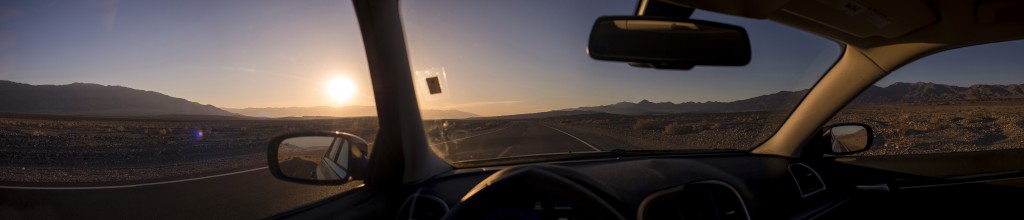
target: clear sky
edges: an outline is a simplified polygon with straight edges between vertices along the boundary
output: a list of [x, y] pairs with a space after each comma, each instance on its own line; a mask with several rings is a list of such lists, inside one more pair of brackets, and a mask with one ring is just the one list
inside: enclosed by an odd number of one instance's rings
[[[221, 1], [109, 0], [59, 1], [37, 0], [0, 1], [0, 79], [33, 84], [61, 84], [85, 82], [155, 91], [205, 104], [231, 108], [262, 107], [373, 105], [365, 56], [350, 0], [239, 0]], [[633, 68], [621, 63], [594, 61], [585, 54], [586, 42], [593, 20], [602, 15], [627, 15], [633, 12], [636, 1], [561, 0], [557, 1], [437, 1], [403, 1], [404, 19], [414, 70], [419, 72], [417, 84], [443, 70], [444, 93], [437, 95], [420, 94], [424, 108], [457, 109], [482, 115], [516, 114], [647, 99], [655, 102], [730, 101], [786, 90], [808, 89], [840, 54], [842, 48], [829, 40], [771, 22], [699, 12], [694, 17], [745, 26], [750, 35], [754, 52], [751, 64], [744, 67], [698, 67], [690, 71], [664, 71]], [[934, 56], [899, 70], [903, 72], [878, 83], [884, 85], [897, 81], [925, 81], [962, 85], [978, 83], [1004, 84], [1021, 83], [1023, 41], [968, 48], [969, 55]]]
[[[160, 92], [172, 96], [221, 107], [261, 107], [373, 105], [365, 55], [351, 3], [347, 1], [307, 0], [293, 1], [259, 0], [211, 1], [194, 0], [48, 1], [2, 1], [0, 32], [4, 46], [1, 79], [32, 84], [62, 84], [81, 82], [123, 86]], [[349, 77], [358, 88], [356, 97], [346, 103], [336, 103], [325, 90], [326, 85], [336, 77]]]

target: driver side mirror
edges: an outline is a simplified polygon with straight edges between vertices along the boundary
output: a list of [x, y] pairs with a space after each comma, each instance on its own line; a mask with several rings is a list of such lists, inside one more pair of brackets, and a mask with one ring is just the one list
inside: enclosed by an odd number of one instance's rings
[[873, 132], [870, 126], [864, 124], [850, 123], [845, 124], [838, 124], [825, 127], [825, 136], [829, 139], [830, 143], [829, 147], [825, 152], [829, 154], [838, 155], [847, 155], [865, 151], [870, 149], [873, 139]]
[[278, 136], [271, 141], [268, 150], [268, 166], [272, 174], [279, 179], [299, 183], [319, 185], [339, 185], [354, 180], [365, 180], [370, 150], [366, 140], [351, 134], [339, 132], [332, 133], [320, 132], [312, 132], [310, 133], [295, 133]]

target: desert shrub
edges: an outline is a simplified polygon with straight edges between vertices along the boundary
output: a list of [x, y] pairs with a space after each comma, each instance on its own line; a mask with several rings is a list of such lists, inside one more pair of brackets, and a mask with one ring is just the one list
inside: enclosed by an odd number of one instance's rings
[[669, 124], [669, 125], [664, 128], [663, 134], [668, 135], [674, 135], [692, 133], [696, 132], [695, 126], [682, 125], [682, 124], [676, 122], [676, 123]]
[[707, 130], [712, 129], [717, 129], [721, 128], [721, 124], [719, 123], [712, 123], [705, 120], [695, 124], [691, 125], [691, 128], [695, 131]]
[[897, 123], [894, 123], [895, 126], [894, 126], [897, 132], [897, 136], [899, 140], [905, 140], [907, 137], [907, 132], [910, 128], [910, 126], [912, 123], [910, 114], [903, 112], [901, 112], [897, 117]]
[[945, 125], [943, 120], [937, 116], [933, 116], [928, 119], [929, 127], [929, 129], [942, 129]]
[[636, 121], [633, 127], [636, 130], [644, 130], [653, 129], [659, 126], [660, 123], [658, 121], [650, 119], [641, 119]]

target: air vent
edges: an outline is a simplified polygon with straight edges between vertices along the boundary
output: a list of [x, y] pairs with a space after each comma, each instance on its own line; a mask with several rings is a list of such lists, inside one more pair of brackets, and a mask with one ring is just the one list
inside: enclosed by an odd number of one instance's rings
[[737, 220], [750, 219], [742, 199], [733, 187], [723, 182], [715, 180], [709, 180], [689, 184], [660, 191], [648, 196], [641, 205], [639, 220], [680, 219], [708, 219]]
[[826, 190], [826, 186], [818, 173], [808, 166], [800, 163], [790, 165], [789, 170], [795, 181], [797, 187], [803, 198], [805, 198]]
[[402, 205], [397, 219], [420, 220], [437, 220], [442, 219], [449, 210], [449, 206], [441, 199], [432, 195], [422, 194], [418, 191], [406, 199]]

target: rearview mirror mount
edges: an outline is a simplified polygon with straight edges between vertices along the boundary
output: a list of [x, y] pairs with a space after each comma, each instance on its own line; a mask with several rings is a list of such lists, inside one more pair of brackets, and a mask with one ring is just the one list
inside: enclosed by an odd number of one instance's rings
[[346, 183], [352, 180], [358, 180], [365, 179], [368, 163], [370, 150], [366, 141], [359, 137], [351, 134], [339, 132], [307, 132], [303, 133], [292, 133], [279, 136], [271, 140], [267, 152], [269, 169], [276, 178], [292, 182], [317, 185], [338, 185]]
[[598, 60], [626, 62], [632, 66], [665, 69], [689, 69], [698, 65], [729, 66], [743, 66], [749, 63], [751, 56], [750, 42], [745, 29], [738, 26], [707, 21], [662, 17], [638, 16], [606, 16], [596, 19], [591, 32], [587, 52], [591, 58]]

